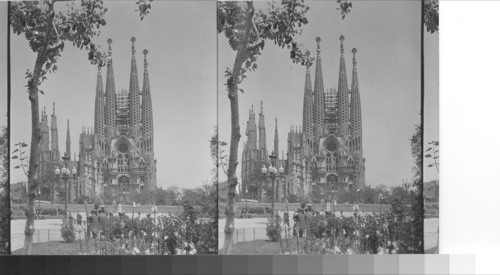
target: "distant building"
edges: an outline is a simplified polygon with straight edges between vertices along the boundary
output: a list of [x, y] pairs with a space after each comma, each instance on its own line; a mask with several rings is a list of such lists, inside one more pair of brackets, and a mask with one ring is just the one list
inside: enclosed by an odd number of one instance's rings
[[66, 143], [66, 151], [63, 159], [58, 148], [58, 140], [57, 119], [55, 115], [55, 103], [51, 121], [51, 143], [49, 139], [48, 117], [44, 108], [42, 112], [41, 119], [40, 164], [39, 174], [47, 175], [44, 181], [54, 186], [54, 182], [60, 182], [54, 174], [56, 167], [61, 168], [65, 166], [69, 169], [77, 168], [77, 175], [75, 183], [71, 178], [70, 187], [70, 201], [93, 193], [98, 194], [105, 188], [111, 188], [112, 192], [126, 192], [156, 189], [156, 160], [154, 156], [154, 139], [152, 105], [147, 58], [148, 51], [144, 49], [144, 73], [142, 90], [139, 89], [138, 71], [136, 61], [135, 38], [132, 37], [132, 52], [129, 90], [122, 90], [117, 94], [115, 90], [115, 86], [111, 45], [112, 41], [108, 39], [109, 48], [106, 81], [104, 90], [101, 68], [98, 68], [95, 103], [94, 124], [94, 129], [83, 127], [82, 131], [79, 136], [79, 148], [78, 157], [71, 158], [70, 124], [68, 119]]
[[[317, 52], [314, 91], [311, 82], [310, 69], [307, 65], [303, 104], [303, 115], [302, 128], [293, 125], [288, 133], [286, 157], [279, 158], [279, 142], [276, 123], [274, 151], [278, 158], [278, 167], [284, 165], [286, 177], [278, 184], [277, 191], [279, 200], [283, 200], [290, 194], [311, 194], [314, 188], [320, 194], [334, 195], [342, 189], [361, 188], [365, 187], [365, 159], [363, 155], [361, 104], [356, 63], [356, 49], [352, 49], [353, 57], [352, 80], [350, 90], [348, 84], [344, 53], [344, 36], [340, 36], [340, 67], [337, 90], [331, 89], [325, 94], [323, 83], [322, 65], [320, 44], [321, 38], [317, 38]], [[253, 106], [250, 110], [246, 131], [247, 141], [244, 145], [242, 156], [242, 189], [255, 190], [263, 179], [259, 177], [259, 169], [270, 162], [265, 141], [265, 131], [263, 109], [263, 102], [259, 115], [258, 144], [257, 148], [257, 130]]]
[[138, 72], [136, 61], [135, 38], [132, 36], [132, 53], [129, 90], [122, 90], [116, 94], [113, 67], [113, 63], [111, 46], [112, 40], [108, 39], [109, 49], [108, 56], [106, 82], [104, 91], [101, 69], [98, 70], [95, 106], [94, 132], [83, 130], [80, 136], [80, 147], [78, 167], [79, 175], [79, 188], [83, 194], [95, 189], [98, 194], [103, 188], [111, 188], [114, 192], [123, 191], [127, 192], [131, 191], [152, 190], [157, 188], [156, 175], [156, 161], [154, 157], [154, 140], [152, 102], [149, 79], [147, 55], [148, 51], [144, 49], [144, 70], [142, 92], [139, 88]]

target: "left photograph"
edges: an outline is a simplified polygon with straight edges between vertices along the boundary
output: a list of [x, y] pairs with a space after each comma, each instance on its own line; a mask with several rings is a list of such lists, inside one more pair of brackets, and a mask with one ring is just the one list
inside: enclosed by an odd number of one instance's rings
[[11, 216], [10, 227], [11, 253], [16, 255], [184, 255], [217, 254], [217, 126], [216, 28], [215, 24], [216, 2], [210, 1], [52, 1], [10, 2], [10, 97], [10, 200]]

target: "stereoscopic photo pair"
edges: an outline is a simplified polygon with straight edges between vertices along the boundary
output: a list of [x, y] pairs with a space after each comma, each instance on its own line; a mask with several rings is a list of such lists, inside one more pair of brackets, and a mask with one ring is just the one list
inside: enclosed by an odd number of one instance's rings
[[334, 254], [405, 254], [438, 253], [439, 184], [438, 97], [438, 1], [259, 1], [252, 2], [210, 1], [48, 1], [2, 3], [2, 29], [8, 38], [10, 55], [2, 51], [2, 59], [11, 61], [5, 76], [11, 82], [4, 107], [9, 109], [8, 119], [2, 119], [2, 200], [1, 248], [5, 254], [32, 255], [197, 255], [204, 254], [269, 255]]

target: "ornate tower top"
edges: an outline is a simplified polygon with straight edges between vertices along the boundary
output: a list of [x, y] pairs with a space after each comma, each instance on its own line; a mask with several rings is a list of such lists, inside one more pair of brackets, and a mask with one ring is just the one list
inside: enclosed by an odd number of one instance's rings
[[134, 36], [131, 38], [132, 46], [131, 44], [132, 52], [132, 56], [135, 57], [135, 43], [136, 39]]
[[320, 45], [321, 39], [319, 36], [316, 38], [317, 46], [317, 51], [318, 53], [322, 50], [320, 50]]
[[112, 39], [110, 38], [109, 37], [107, 41], [108, 45], [108, 57], [109, 61], [112, 61], [112, 49], [111, 45], [112, 43]]
[[344, 52], [343, 42], [345, 39], [344, 35], [341, 35], [340, 38], [341, 44], [341, 48], [340, 48], [342, 55]]
[[147, 70], [148, 65], [147, 58], [148, 50], [146, 49], [143, 50], [144, 58], [144, 69]]
[[356, 69], [356, 63], [357, 65], [356, 58], [357, 49], [355, 48], [352, 49], [353, 57], [353, 69]]

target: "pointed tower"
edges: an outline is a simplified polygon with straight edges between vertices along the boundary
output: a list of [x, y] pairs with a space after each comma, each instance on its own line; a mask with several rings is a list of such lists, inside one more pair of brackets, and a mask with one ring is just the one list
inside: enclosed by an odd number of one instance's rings
[[55, 113], [55, 102], [53, 102], [53, 112], [51, 116], [51, 127], [50, 125], [51, 133], [51, 162], [59, 162], [60, 160], [60, 155], [58, 145], [59, 145], [58, 141], [58, 137], [57, 120]]
[[66, 149], [65, 156], [67, 157], [71, 157], [71, 146], [70, 133], [70, 129], [69, 118], [67, 121], [67, 128], [66, 145]]
[[339, 76], [338, 83], [338, 91], [337, 89], [338, 97], [338, 113], [337, 117], [338, 121], [338, 134], [345, 139], [348, 135], [349, 123], [349, 108], [348, 85], [346, 73], [346, 69], [344, 55], [344, 47], [343, 45], [344, 37], [342, 34], [340, 37], [341, 44], [340, 49], [341, 53], [340, 62]]
[[[304, 93], [303, 108], [303, 128], [306, 135], [312, 136], [313, 134], [313, 94], [311, 82], [310, 70], [310, 66], [311, 65], [307, 64]], [[306, 54], [308, 57], [311, 53], [307, 50]]]
[[350, 123], [352, 139], [353, 143], [352, 150], [356, 152], [362, 152], [362, 130], [361, 109], [361, 105], [359, 89], [357, 73], [356, 62], [356, 48], [352, 48], [353, 58], [353, 68], [351, 90], [350, 115]]
[[94, 143], [94, 148], [96, 155], [100, 157], [104, 151], [105, 131], [105, 106], [103, 86], [101, 68], [102, 67], [98, 66], [98, 71], [96, 88], [95, 107], [94, 130], [95, 128]]
[[152, 105], [152, 101], [149, 81], [148, 68], [148, 63], [147, 58], [148, 50], [145, 49], [143, 52], [144, 56], [144, 75], [143, 79], [142, 102], [142, 130], [144, 146], [144, 151], [148, 153], [154, 154], [153, 148], [153, 142], [154, 138], [153, 131], [153, 122]]
[[140, 135], [140, 125], [141, 121], [140, 117], [141, 115], [140, 104], [139, 85], [137, 69], [135, 53], [135, 40], [136, 42], [135, 36], [131, 38], [132, 45], [131, 50], [132, 48], [131, 70], [130, 74], [129, 95], [129, 100], [128, 98], [129, 106], [129, 119], [131, 134], [132, 138], [138, 138]]
[[50, 161], [51, 157], [50, 152], [50, 141], [49, 132], [48, 119], [45, 107], [44, 108], [41, 115], [40, 130], [41, 136], [40, 143], [41, 159], [44, 163]]
[[313, 119], [316, 130], [315, 136], [318, 137], [323, 134], [325, 115], [325, 108], [324, 103], [325, 105], [324, 92], [323, 81], [321, 59], [321, 51], [320, 46], [321, 38], [317, 36], [316, 40], [317, 44], [317, 50], [316, 69], [315, 73], [314, 94], [314, 108], [313, 106], [314, 112]]
[[274, 151], [277, 157], [277, 160], [279, 160], [279, 143], [278, 132], [277, 117], [275, 120], [275, 127], [274, 144]]
[[265, 162], [267, 159], [266, 137], [265, 123], [265, 119], [263, 111], [263, 101], [261, 101], [261, 106], [259, 116], [259, 120], [258, 124], [259, 130], [259, 148], [260, 160]]
[[259, 156], [258, 155], [259, 151], [257, 147], [257, 129], [255, 121], [255, 114], [253, 110], [253, 104], [252, 107], [249, 111], [249, 118], [247, 122], [246, 129], [246, 133], [247, 141], [248, 142], [244, 143], [242, 155], [241, 166], [241, 170], [242, 188], [246, 189], [249, 179], [252, 175], [252, 173], [256, 167], [256, 162]]
[[[116, 102], [115, 85], [113, 69], [112, 51], [111, 48], [112, 40], [110, 37], [107, 42], [109, 46], [108, 54], [107, 73], [106, 81], [105, 102], [106, 106], [105, 107], [105, 133], [106, 139], [110, 140], [110, 139], [114, 137], [115, 132], [116, 112]], [[108, 147], [106, 151], [110, 151]]]
[[249, 111], [249, 119], [247, 122], [246, 132], [248, 149], [251, 150], [256, 150], [257, 148], [257, 129], [255, 119], [255, 114], [253, 110], [253, 105], [252, 107]]

